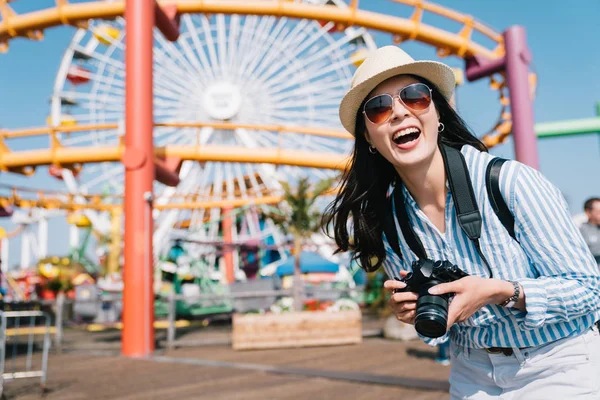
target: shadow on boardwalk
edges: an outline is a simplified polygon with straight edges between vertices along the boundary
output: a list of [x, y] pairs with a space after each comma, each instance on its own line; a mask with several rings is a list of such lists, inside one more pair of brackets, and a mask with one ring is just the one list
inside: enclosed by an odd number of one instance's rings
[[[246, 400], [271, 399], [388, 399], [409, 398], [413, 400], [448, 399], [447, 382], [449, 368], [434, 363], [435, 350], [418, 341], [404, 342], [389, 341], [379, 337], [368, 337], [359, 345], [234, 352], [229, 344], [218, 344], [218, 337], [225, 343], [228, 329], [216, 326], [199, 332], [190, 331], [189, 336], [205, 337], [210, 345], [178, 348], [170, 351], [158, 349], [152, 359], [130, 359], [118, 356], [120, 331], [94, 333], [71, 331], [66, 336], [66, 352], [50, 356], [46, 399], [178, 399], [242, 399]], [[40, 399], [39, 380], [26, 379], [5, 383], [5, 392], [8, 399]], [[165, 336], [159, 331], [157, 339]]]

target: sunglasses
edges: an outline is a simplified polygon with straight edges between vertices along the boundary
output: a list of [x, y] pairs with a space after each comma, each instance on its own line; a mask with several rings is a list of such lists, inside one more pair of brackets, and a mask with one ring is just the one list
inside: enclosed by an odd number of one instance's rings
[[368, 100], [365, 104], [363, 109], [363, 113], [370, 122], [377, 125], [384, 123], [389, 119], [393, 112], [394, 99], [398, 97], [405, 107], [413, 111], [424, 111], [430, 106], [432, 99], [432, 90], [426, 85], [422, 83], [413, 83], [401, 89], [395, 97], [388, 94], [384, 94], [378, 95]]

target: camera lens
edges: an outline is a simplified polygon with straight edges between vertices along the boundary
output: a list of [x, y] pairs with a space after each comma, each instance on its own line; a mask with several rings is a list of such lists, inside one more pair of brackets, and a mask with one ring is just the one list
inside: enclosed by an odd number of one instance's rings
[[427, 293], [420, 296], [417, 302], [415, 324], [415, 328], [418, 333], [426, 337], [433, 338], [441, 337], [446, 333], [447, 323], [447, 316], [448, 300], [443, 296], [428, 295], [427, 289], [423, 291]]

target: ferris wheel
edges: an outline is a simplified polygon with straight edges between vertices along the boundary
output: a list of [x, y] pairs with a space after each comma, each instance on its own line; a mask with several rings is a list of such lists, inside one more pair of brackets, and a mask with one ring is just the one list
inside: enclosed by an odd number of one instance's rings
[[[251, 148], [259, 154], [264, 147], [344, 154], [349, 152], [352, 141], [293, 132], [283, 134], [275, 129], [259, 128], [252, 126], [296, 126], [316, 128], [339, 128], [338, 105], [349, 84], [355, 68], [367, 52], [376, 48], [374, 40], [364, 28], [338, 26], [334, 23], [267, 16], [233, 15], [185, 15], [181, 19], [181, 35], [177, 42], [167, 42], [159, 32], [154, 36], [154, 145], [214, 145]], [[90, 130], [59, 134], [62, 145], [84, 147], [117, 145], [123, 136], [125, 91], [124, 52], [124, 20], [119, 18], [113, 21], [91, 20], [87, 27], [76, 32], [62, 60], [54, 85], [49, 122], [53, 126], [82, 124], [95, 126]], [[291, 181], [307, 176], [315, 181], [334, 175], [334, 171], [299, 167], [252, 163], [193, 162], [187, 160], [181, 165], [179, 185], [174, 189], [155, 182], [156, 204], [188, 199], [217, 200], [239, 198], [257, 198], [281, 191], [279, 181]], [[155, 256], [165, 252], [169, 237], [184, 237], [197, 240], [217, 239], [222, 208], [207, 209], [155, 211]], [[101, 163], [68, 170], [51, 170], [73, 194], [92, 194], [121, 195], [124, 190], [124, 171], [121, 163]], [[234, 238], [240, 241], [250, 238], [268, 238], [276, 245], [284, 240], [271, 221], [259, 221], [256, 206], [241, 210], [240, 222], [234, 228]], [[195, 122], [227, 122], [229, 127], [193, 126]], [[103, 215], [93, 215], [94, 223], [108, 225]], [[326, 4], [347, 7], [343, 1], [328, 0]], [[205, 246], [198, 245], [197, 252], [207, 251]]]

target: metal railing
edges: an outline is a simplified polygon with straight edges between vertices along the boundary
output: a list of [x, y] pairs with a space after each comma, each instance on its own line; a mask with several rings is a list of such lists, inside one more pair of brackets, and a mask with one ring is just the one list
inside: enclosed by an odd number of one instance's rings
[[[224, 294], [207, 294], [192, 296], [186, 296], [171, 293], [167, 298], [168, 300], [167, 331], [166, 344], [167, 349], [173, 349], [180, 346], [191, 346], [211, 344], [204, 341], [177, 340], [176, 307], [177, 301], [230, 300], [234, 302], [232, 312], [246, 312], [246, 308], [251, 309], [256, 305], [255, 301], [247, 305], [242, 303], [246, 300], [263, 299], [263, 306], [255, 309], [268, 309], [267, 304], [273, 303], [275, 298], [290, 297], [293, 293], [293, 288], [288, 289], [272, 290], [248, 291], [232, 292]], [[347, 294], [356, 291], [356, 288], [328, 288], [327, 292], [338, 295]], [[301, 292], [302, 299], [314, 294], [315, 289], [303, 287]], [[237, 302], [242, 301], [241, 305]]]
[[[159, 295], [156, 299], [162, 299], [164, 306], [161, 316], [165, 319], [157, 320], [158, 329], [166, 329], [165, 346], [169, 349], [181, 347], [217, 344], [224, 344], [215, 339], [194, 339], [177, 337], [178, 329], [188, 332], [189, 323], [185, 324], [178, 320], [182, 312], [187, 316], [183, 318], [205, 318], [212, 321], [229, 316], [233, 313], [258, 312], [270, 310], [270, 306], [283, 298], [292, 298], [293, 288], [281, 289], [271, 283], [258, 281], [259, 285], [232, 285], [228, 291], [220, 293], [204, 293]], [[25, 315], [44, 316], [48, 330], [43, 333], [50, 336], [46, 340], [52, 340], [54, 352], [61, 353], [64, 343], [64, 328], [70, 326], [86, 326], [89, 331], [102, 331], [108, 329], [120, 329], [122, 325], [120, 315], [123, 297], [113, 294], [102, 294], [90, 287], [87, 296], [80, 295], [77, 299], [67, 298], [63, 293], [59, 293], [56, 298], [39, 300], [35, 304], [45, 311], [8, 311], [3, 314], [12, 316]], [[362, 292], [363, 288], [319, 288], [302, 285], [300, 294], [303, 299], [317, 298], [322, 301], [335, 299], [358, 292]], [[214, 313], [185, 314], [185, 310], [191, 307], [206, 308], [220, 309]], [[42, 333], [41, 327], [36, 328], [36, 334]], [[17, 306], [12, 303], [4, 303], [8, 307]], [[44, 353], [48, 354], [45, 346]]]
[[[39, 377], [42, 390], [44, 390], [47, 378], [48, 356], [50, 345], [50, 318], [47, 313], [39, 311], [0, 311], [0, 396], [3, 392], [4, 382], [17, 379]], [[41, 338], [41, 353], [36, 343], [36, 338]], [[39, 354], [40, 362], [36, 362], [35, 358]], [[7, 363], [7, 355], [11, 356]], [[24, 337], [28, 339], [22, 341]]]

